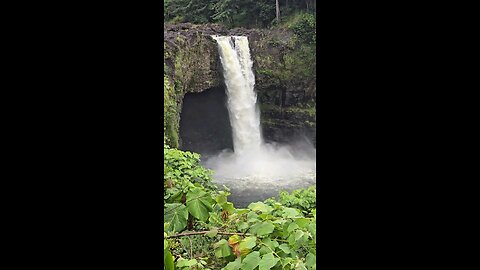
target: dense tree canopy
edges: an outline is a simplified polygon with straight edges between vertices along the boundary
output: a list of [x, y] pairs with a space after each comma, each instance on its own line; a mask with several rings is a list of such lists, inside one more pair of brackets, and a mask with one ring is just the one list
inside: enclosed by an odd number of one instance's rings
[[179, 22], [188, 22], [197, 24], [208, 23], [220, 23], [230, 27], [268, 27], [277, 22], [277, 2], [279, 7], [278, 14], [281, 22], [285, 18], [299, 12], [303, 12], [316, 13], [316, 0], [164, 0], [164, 13], [165, 21], [174, 23]]

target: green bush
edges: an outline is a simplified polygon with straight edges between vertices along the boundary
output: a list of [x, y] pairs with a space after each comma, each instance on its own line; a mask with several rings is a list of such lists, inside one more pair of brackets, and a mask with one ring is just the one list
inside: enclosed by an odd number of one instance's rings
[[315, 44], [316, 42], [316, 19], [314, 14], [310, 13], [302, 13], [299, 17], [290, 27], [299, 38], [301, 40], [309, 44]]
[[216, 190], [216, 186], [211, 181], [212, 172], [204, 167], [200, 166], [200, 156], [199, 154], [186, 151], [182, 151], [178, 149], [171, 148], [166, 144], [164, 144], [164, 196], [165, 203], [174, 202], [179, 202], [183, 195], [185, 195], [196, 187], [203, 187], [210, 191]]
[[164, 179], [165, 186], [164, 229], [164, 257], [165, 269], [226, 269], [311, 269], [316, 269], [316, 217], [314, 187], [304, 190], [294, 191], [290, 194], [282, 191], [279, 202], [269, 198], [266, 202], [251, 203], [247, 209], [236, 209], [226, 198], [231, 194], [226, 190], [218, 191], [211, 183], [211, 171], [200, 166], [198, 154], [171, 148], [165, 144], [164, 149], [165, 158], [164, 163], [165, 172]]
[[[216, 194], [203, 192], [199, 188], [185, 204], [169, 204], [165, 212], [166, 229], [165, 236], [165, 245], [169, 247], [166, 253], [173, 255], [165, 257], [165, 263], [175, 264], [177, 269], [258, 269], [299, 269], [316, 269], [316, 216], [315, 209], [310, 209], [311, 216], [307, 217], [298, 209], [291, 207], [287, 207], [278, 202], [270, 201], [271, 205], [261, 202], [251, 203], [247, 209], [235, 209], [231, 203], [227, 202], [228, 192], [222, 191]], [[200, 225], [187, 234], [177, 233], [182, 231], [190, 218]], [[189, 203], [193, 201], [200, 206], [190, 207]], [[200, 212], [209, 213], [203, 217]]]
[[312, 186], [306, 189], [299, 189], [295, 190], [290, 193], [283, 191], [279, 193], [279, 198], [277, 201], [272, 198], [265, 201], [267, 204], [272, 205], [277, 202], [287, 207], [295, 208], [301, 210], [306, 216], [311, 215], [311, 210], [316, 208], [316, 186]]

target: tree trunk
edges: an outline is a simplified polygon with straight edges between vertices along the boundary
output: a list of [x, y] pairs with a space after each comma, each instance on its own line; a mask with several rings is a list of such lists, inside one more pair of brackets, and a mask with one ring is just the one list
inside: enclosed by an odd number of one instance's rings
[[276, 0], [276, 19], [278, 24], [280, 21], [280, 13], [279, 4], [279, 0]]

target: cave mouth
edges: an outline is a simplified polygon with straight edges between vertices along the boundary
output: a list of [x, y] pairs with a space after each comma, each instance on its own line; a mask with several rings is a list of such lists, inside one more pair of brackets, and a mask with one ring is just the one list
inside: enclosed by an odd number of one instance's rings
[[229, 149], [233, 150], [232, 129], [230, 123], [228, 109], [226, 104], [227, 98], [224, 87], [214, 87], [199, 93], [186, 93], [183, 100], [183, 104], [180, 119], [180, 150], [196, 152], [202, 154], [202, 159], [215, 154], [224, 149]]

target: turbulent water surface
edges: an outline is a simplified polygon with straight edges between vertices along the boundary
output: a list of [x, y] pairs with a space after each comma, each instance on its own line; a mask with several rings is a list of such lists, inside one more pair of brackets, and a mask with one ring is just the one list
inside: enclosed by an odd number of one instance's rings
[[205, 166], [215, 170], [214, 182], [220, 185], [224, 185], [231, 189], [232, 194], [230, 198], [236, 207], [246, 207], [250, 202], [262, 200], [277, 195], [280, 190], [290, 190], [315, 184], [316, 180], [315, 148], [307, 142], [297, 142], [287, 145], [267, 144], [262, 140], [260, 121], [260, 112], [258, 107], [256, 94], [254, 90], [255, 80], [247, 37], [234, 36], [230, 37], [212, 36], [217, 42], [225, 81], [228, 100], [227, 104], [232, 131], [234, 152], [225, 150], [214, 156], [209, 157], [204, 161]]

